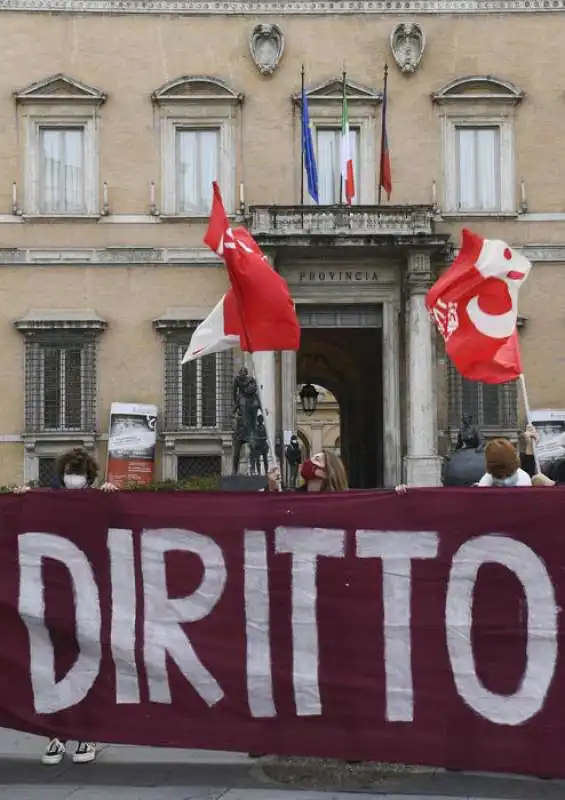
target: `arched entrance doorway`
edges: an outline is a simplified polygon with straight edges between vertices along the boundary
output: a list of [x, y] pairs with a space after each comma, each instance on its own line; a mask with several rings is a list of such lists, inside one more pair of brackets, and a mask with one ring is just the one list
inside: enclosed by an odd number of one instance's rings
[[369, 488], [383, 485], [382, 420], [382, 358], [381, 331], [378, 327], [358, 328], [345, 328], [303, 327], [300, 350], [297, 359], [297, 384], [310, 383], [325, 387], [335, 398], [339, 407], [339, 443], [341, 454], [348, 472], [350, 484], [353, 488]]

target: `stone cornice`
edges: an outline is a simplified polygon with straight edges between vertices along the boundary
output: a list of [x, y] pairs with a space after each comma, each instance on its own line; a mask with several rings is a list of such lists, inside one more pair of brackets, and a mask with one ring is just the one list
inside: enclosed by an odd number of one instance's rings
[[[20, 265], [39, 266], [118, 266], [173, 265], [192, 267], [222, 267], [222, 261], [210, 250], [203, 248], [134, 248], [119, 247], [115, 248], [49, 249], [30, 248], [26, 249], [16, 249], [0, 248], [0, 266]], [[515, 245], [531, 262], [542, 262], [565, 263], [565, 244], [531, 244]], [[458, 248], [453, 248], [453, 258], [458, 252]], [[418, 251], [418, 245], [414, 243], [414, 249]], [[420, 242], [420, 250], [424, 243]]]
[[[530, 262], [537, 263], [543, 262], [548, 263], [565, 263], [565, 245], [551, 244], [527, 244], [523, 245], [513, 244], [512, 246], [526, 257]], [[459, 253], [459, 248], [453, 247], [453, 257], [455, 258]]]
[[108, 248], [41, 249], [37, 248], [21, 249], [0, 249], [0, 265], [35, 265], [86, 266], [90, 265], [115, 266], [127, 265], [134, 266], [143, 266], [149, 264], [182, 265], [200, 267], [220, 267], [222, 263], [218, 256], [206, 248], [155, 248], [117, 247]]
[[47, 13], [149, 14], [194, 15], [251, 15], [255, 17], [262, 15], [336, 15], [367, 14], [381, 16], [385, 14], [394, 16], [435, 14], [546, 13], [565, 12], [565, 0], [401, 0], [320, 0], [139, 0], [138, 0], [0, 0], [0, 11], [42, 12]]
[[535, 244], [529, 244], [516, 247], [532, 262], [561, 262], [565, 263], [565, 245], [549, 244], [551, 245]]

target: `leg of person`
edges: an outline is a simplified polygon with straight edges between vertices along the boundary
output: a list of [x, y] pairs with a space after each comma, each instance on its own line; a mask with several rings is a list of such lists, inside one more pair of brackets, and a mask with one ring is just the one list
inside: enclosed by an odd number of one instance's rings
[[55, 737], [50, 739], [42, 758], [42, 763], [45, 765], [56, 765], [61, 763], [66, 753], [66, 743]]
[[94, 761], [96, 754], [96, 744], [92, 742], [79, 741], [75, 752], [72, 759], [75, 764], [82, 764]]

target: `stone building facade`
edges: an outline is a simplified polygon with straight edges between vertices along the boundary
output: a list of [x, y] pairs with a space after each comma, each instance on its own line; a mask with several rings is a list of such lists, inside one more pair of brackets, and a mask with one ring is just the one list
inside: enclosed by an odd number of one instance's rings
[[[565, 154], [565, 69], [559, 25], [565, 17], [565, 0], [407, 0], [401, 4], [372, 0], [265, 0], [258, 5], [250, 0], [0, 0], [3, 45], [0, 59], [0, 251], [3, 400], [0, 436], [0, 484], [47, 478], [55, 456], [72, 443], [83, 443], [104, 460], [110, 402], [155, 402], [161, 410], [158, 474], [170, 478], [229, 468], [231, 376], [235, 359], [219, 357], [181, 371], [179, 356], [197, 325], [227, 288], [223, 266], [202, 245], [213, 177], [219, 179], [229, 212], [244, 220], [293, 290], [304, 332], [299, 354], [282, 353], [282, 430], [296, 429], [296, 382], [323, 384], [337, 397], [341, 413], [341, 448], [355, 486], [392, 485], [402, 479], [427, 484], [438, 481], [440, 459], [465, 409], [489, 432], [516, 432], [519, 412], [516, 386], [494, 388], [464, 384], [447, 363], [424, 308], [425, 291], [453, 254], [462, 226], [522, 249], [535, 265], [521, 298], [523, 356], [532, 407], [565, 407], [565, 373], [559, 368], [565, 341], [565, 193], [559, 166]], [[321, 206], [301, 205], [300, 86], [303, 63], [320, 174]], [[340, 207], [337, 146], [344, 71], [355, 147], [357, 196], [351, 210]], [[388, 124], [393, 180], [392, 199], [378, 204], [378, 171], [384, 62], [389, 64]]]

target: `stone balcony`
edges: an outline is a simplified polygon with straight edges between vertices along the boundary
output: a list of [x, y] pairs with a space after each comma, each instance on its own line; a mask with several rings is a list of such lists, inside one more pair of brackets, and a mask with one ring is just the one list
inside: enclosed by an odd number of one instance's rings
[[411, 240], [434, 237], [434, 210], [432, 206], [284, 206], [254, 206], [249, 209], [251, 233], [264, 244], [307, 244], [312, 240], [321, 243], [364, 244], [392, 242], [400, 240], [407, 243]]

